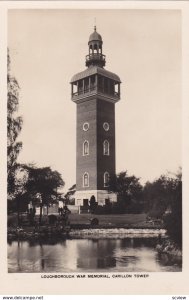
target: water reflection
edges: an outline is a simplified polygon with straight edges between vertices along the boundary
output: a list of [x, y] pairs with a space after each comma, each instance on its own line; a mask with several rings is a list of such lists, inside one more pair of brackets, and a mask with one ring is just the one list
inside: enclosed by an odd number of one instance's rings
[[80, 241], [77, 245], [78, 256], [77, 261], [77, 268], [80, 269], [104, 269], [116, 267], [116, 260], [114, 257], [114, 251], [116, 247], [119, 247], [120, 241], [121, 240], [112, 240], [106, 239], [108, 240], [99, 239], [101, 240], [80, 240]]
[[102, 271], [115, 272], [119, 271], [124, 272], [156, 272], [181, 271], [181, 262], [173, 260], [168, 257], [158, 255], [155, 250], [155, 246], [157, 241], [155, 238], [127, 238], [123, 239], [77, 239], [69, 240], [69, 239], [56, 243], [54, 241], [38, 242], [16, 241], [8, 243], [8, 268], [9, 272], [59, 272]]

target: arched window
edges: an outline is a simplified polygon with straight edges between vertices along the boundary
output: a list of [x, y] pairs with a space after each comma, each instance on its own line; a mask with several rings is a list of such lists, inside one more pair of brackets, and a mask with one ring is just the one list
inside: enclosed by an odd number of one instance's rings
[[83, 187], [89, 187], [89, 175], [86, 171], [83, 176]]
[[89, 155], [89, 142], [88, 141], [84, 141], [83, 146], [83, 153], [84, 157], [85, 155]]
[[104, 174], [104, 187], [108, 187], [109, 185], [109, 174], [110, 173], [106, 172]]
[[97, 53], [98, 51], [98, 49], [97, 44], [94, 44], [94, 53]]
[[105, 155], [109, 155], [109, 143], [106, 139], [103, 143], [103, 154]]

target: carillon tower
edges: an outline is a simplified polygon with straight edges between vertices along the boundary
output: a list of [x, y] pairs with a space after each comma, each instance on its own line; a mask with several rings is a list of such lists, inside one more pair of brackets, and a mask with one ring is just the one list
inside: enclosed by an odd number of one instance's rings
[[95, 25], [94, 32], [89, 36], [88, 49], [88, 55], [86, 55], [86, 65], [87, 69], [73, 76], [71, 80], [71, 89], [72, 100], [77, 104], [77, 140], [76, 179], [76, 187], [75, 204], [79, 206], [85, 206], [89, 205], [91, 200], [98, 202], [98, 205], [104, 205], [105, 203], [118, 201], [116, 194], [108, 192], [109, 177], [115, 173], [115, 104], [120, 98], [120, 78], [115, 74], [104, 69], [106, 62], [106, 58], [102, 50], [103, 41], [101, 35], [97, 33]]

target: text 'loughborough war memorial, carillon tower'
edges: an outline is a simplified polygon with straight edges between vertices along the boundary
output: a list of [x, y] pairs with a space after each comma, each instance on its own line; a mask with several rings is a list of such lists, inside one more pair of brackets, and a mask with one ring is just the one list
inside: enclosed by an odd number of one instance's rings
[[114, 202], [118, 200], [116, 194], [108, 192], [109, 177], [115, 173], [115, 104], [120, 98], [120, 78], [115, 74], [104, 69], [106, 61], [102, 51], [102, 45], [103, 43], [101, 35], [97, 33], [95, 25], [94, 32], [90, 35], [88, 45], [89, 49], [89, 53], [86, 57], [86, 63], [87, 69], [73, 76], [71, 80], [72, 92], [72, 99], [77, 105], [77, 139], [76, 184], [75, 205], [82, 206], [88, 206], [93, 200], [99, 205], [103, 205], [109, 202]]

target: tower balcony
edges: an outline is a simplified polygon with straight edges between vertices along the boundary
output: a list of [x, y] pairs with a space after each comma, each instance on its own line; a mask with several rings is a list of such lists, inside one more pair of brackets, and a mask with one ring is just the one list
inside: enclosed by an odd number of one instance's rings
[[106, 56], [100, 53], [92, 53], [88, 55], [86, 55], [86, 65], [87, 67], [91, 65], [100, 65], [101, 67], [105, 66], [106, 60]]
[[120, 100], [120, 92], [116, 91], [112, 91], [104, 90], [104, 88], [97, 86], [92, 86], [92, 87], [79, 90], [80, 91], [74, 92], [72, 94], [72, 101], [77, 102], [83, 101], [88, 98], [93, 96], [97, 96], [98, 97], [103, 98], [112, 102], [116, 102]]
[[115, 74], [99, 66], [91, 66], [83, 71], [74, 75], [71, 80], [71, 93], [72, 101], [76, 102], [76, 103], [85, 101], [92, 97], [100, 98], [107, 101], [116, 102], [120, 99], [120, 86], [121, 82], [119, 77]]

